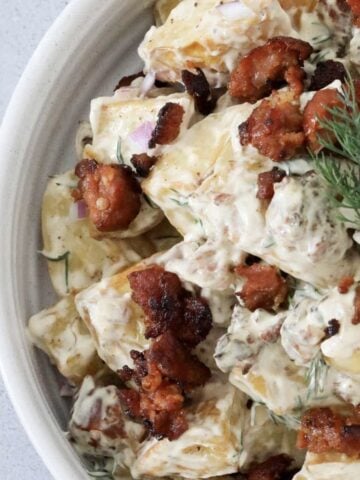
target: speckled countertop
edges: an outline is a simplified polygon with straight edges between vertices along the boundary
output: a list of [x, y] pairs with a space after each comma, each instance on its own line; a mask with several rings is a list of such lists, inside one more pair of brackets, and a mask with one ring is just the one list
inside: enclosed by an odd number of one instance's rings
[[[62, 9], [66, 6], [69, 0], [0, 0], [0, 63], [1, 67], [0, 82], [0, 120], [2, 118], [11, 95], [32, 53], [48, 28]], [[0, 449], [1, 453], [0, 460], [0, 480], [51, 480], [51, 476], [30, 443], [22, 427], [18, 421], [0, 377]]]

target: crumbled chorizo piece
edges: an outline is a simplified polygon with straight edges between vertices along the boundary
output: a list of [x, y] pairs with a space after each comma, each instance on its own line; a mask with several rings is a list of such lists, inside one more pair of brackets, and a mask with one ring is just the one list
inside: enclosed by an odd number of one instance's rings
[[356, 289], [354, 303], [354, 308], [355, 310], [354, 315], [352, 319], [352, 324], [356, 325], [360, 324], [360, 288], [359, 285]]
[[346, 276], [341, 278], [338, 285], [338, 289], [339, 293], [344, 294], [348, 293], [348, 292], [350, 288], [354, 283], [354, 281], [355, 281], [353, 276]]
[[155, 164], [157, 161], [157, 157], [147, 155], [146, 153], [141, 153], [143, 154], [134, 154], [130, 160], [135, 169], [138, 176], [145, 178], [149, 175], [151, 169]]
[[185, 111], [183, 107], [177, 103], [167, 102], [160, 110], [158, 116], [157, 123], [152, 133], [149, 143], [149, 148], [153, 148], [157, 145], [164, 145], [169, 144], [175, 140], [179, 135], [182, 122]]
[[340, 329], [340, 324], [338, 320], [334, 319], [333, 319], [328, 322], [328, 326], [324, 329], [326, 339], [330, 338], [338, 333]]
[[268, 265], [258, 263], [250, 266], [242, 265], [236, 267], [235, 272], [239, 275], [245, 278], [245, 283], [241, 291], [237, 295], [243, 300], [245, 307], [251, 311], [261, 308], [270, 311], [275, 310], [281, 306], [286, 301], [288, 293], [288, 285], [286, 281], [275, 267]]
[[204, 115], [208, 115], [213, 111], [216, 106], [216, 98], [212, 94], [208, 81], [206, 77], [201, 69], [197, 68], [197, 75], [187, 70], [182, 71], [182, 80], [188, 93], [193, 97], [195, 102], [195, 106], [198, 112]]
[[187, 345], [193, 347], [200, 343], [200, 342], [206, 338], [212, 326], [212, 314], [207, 301], [201, 297], [188, 296], [184, 300], [184, 314], [181, 328], [176, 332], [177, 338]]
[[134, 420], [141, 420], [140, 409], [140, 394], [136, 390], [128, 389], [121, 389], [119, 392], [119, 398], [122, 404], [123, 410], [125, 415]]
[[254, 110], [246, 122], [240, 125], [239, 130], [240, 142], [244, 146], [250, 143], [262, 154], [270, 158], [275, 161], [282, 161], [290, 159], [299, 152], [305, 143], [305, 138], [303, 130], [303, 119], [298, 102], [289, 101], [294, 97], [287, 92], [280, 92], [273, 95], [268, 99], [263, 100], [259, 106]]
[[118, 90], [120, 88], [130, 86], [133, 81], [138, 78], [143, 77], [144, 77], [144, 74], [141, 70], [140, 72], [127, 76], [122, 77], [114, 89], [114, 91]]
[[303, 92], [303, 82], [305, 74], [302, 68], [305, 60], [310, 56], [313, 51], [312, 47], [306, 42], [289, 37], [276, 37], [271, 39], [264, 45], [254, 49], [244, 57], [240, 61], [234, 71], [232, 72], [229, 84], [229, 91], [232, 96], [238, 99], [242, 102], [249, 102], [253, 103], [271, 93], [272, 89], [279, 85], [284, 81], [288, 83], [293, 91], [298, 95]]
[[258, 175], [257, 186], [258, 184], [257, 198], [263, 200], [271, 200], [274, 195], [274, 183], [280, 183], [286, 175], [284, 171], [279, 169], [275, 167], [270, 171], [262, 173]]
[[353, 15], [354, 24], [358, 27], [360, 27], [360, 0], [346, 0], [347, 3], [350, 8]]
[[186, 293], [182, 286], [179, 278], [176, 274], [166, 271], [160, 266], [154, 265], [142, 270], [132, 272], [128, 277], [132, 293], [132, 298], [143, 310], [145, 314], [146, 330], [145, 334], [147, 338], [154, 338], [174, 326], [178, 326], [181, 322], [182, 316], [182, 306], [184, 297]]
[[146, 356], [149, 363], [155, 364], [162, 375], [178, 383], [186, 390], [198, 386], [204, 385], [211, 375], [210, 371], [196, 356], [192, 355], [188, 349], [170, 332], [166, 332], [155, 340], [151, 346]]
[[344, 104], [337, 89], [325, 89], [317, 92], [312, 99], [307, 104], [304, 111], [304, 130], [307, 143], [312, 151], [317, 152], [322, 148], [319, 138], [333, 143], [336, 139], [325, 129], [320, 124], [320, 122], [331, 118], [331, 113], [328, 109], [337, 108], [344, 108]]
[[139, 213], [141, 205], [141, 189], [131, 169], [127, 166], [114, 164], [100, 164], [94, 160], [82, 160], [77, 165], [75, 169], [75, 173], [79, 178], [78, 187], [74, 194], [74, 198], [78, 200], [82, 197], [87, 205], [90, 219], [100, 231], [107, 232], [122, 229], [126, 229]]
[[128, 277], [132, 291], [132, 299], [144, 310], [146, 329], [145, 334], [147, 338], [155, 338], [166, 331], [171, 330], [176, 334], [177, 338], [191, 347], [195, 346], [201, 341], [205, 339], [211, 328], [212, 322], [212, 317], [210, 309], [206, 301], [200, 297], [193, 296], [183, 288], [179, 278], [176, 274], [165, 271], [161, 266], [153, 265], [143, 270], [132, 272]]
[[309, 89], [311, 91], [321, 90], [327, 86], [331, 83], [336, 80], [344, 81], [346, 77], [346, 70], [343, 64], [340, 62], [332, 60], [326, 60], [328, 61], [319, 62], [317, 65], [310, 84]]
[[346, 417], [339, 414], [326, 407], [319, 408], [313, 408], [307, 411], [303, 416], [297, 444], [299, 448], [305, 448], [314, 453], [322, 453], [334, 451], [339, 453], [343, 453], [350, 456], [360, 454], [360, 419], [356, 414], [352, 416]]
[[288, 472], [291, 465], [293, 461], [290, 457], [284, 454], [274, 456], [261, 463], [251, 466], [248, 472], [247, 476], [247, 480], [282, 480]]

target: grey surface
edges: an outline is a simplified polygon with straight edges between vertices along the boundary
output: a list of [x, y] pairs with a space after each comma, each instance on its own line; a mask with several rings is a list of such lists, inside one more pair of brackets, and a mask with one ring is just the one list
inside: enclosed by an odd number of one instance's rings
[[[0, 0], [0, 119], [2, 119], [12, 93], [31, 55], [44, 34], [61, 10], [65, 7], [68, 1], [64, 0]], [[1, 453], [0, 462], [0, 480], [52, 480], [50, 475], [28, 440], [24, 431], [17, 419], [0, 377], [0, 449]]]

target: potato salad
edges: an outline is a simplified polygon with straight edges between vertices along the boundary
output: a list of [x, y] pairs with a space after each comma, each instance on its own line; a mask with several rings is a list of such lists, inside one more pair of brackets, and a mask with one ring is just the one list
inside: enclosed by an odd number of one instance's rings
[[144, 64], [141, 72], [124, 71], [112, 94], [91, 100], [89, 122], [82, 122], [77, 133], [74, 167], [49, 179], [42, 203], [42, 251], [59, 302], [29, 318], [28, 332], [33, 344], [46, 353], [61, 375], [60, 395], [70, 397], [71, 407], [66, 434], [91, 478], [122, 479], [319, 480], [360, 480], [360, 0], [159, 0], [154, 2], [154, 21], [137, 50]]

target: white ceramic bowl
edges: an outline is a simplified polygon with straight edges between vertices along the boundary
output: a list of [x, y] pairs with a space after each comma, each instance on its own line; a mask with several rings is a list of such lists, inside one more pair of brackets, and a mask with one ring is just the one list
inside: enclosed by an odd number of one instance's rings
[[150, 11], [146, 9], [144, 0], [73, 0], [50, 29], [33, 56], [16, 90], [4, 119], [0, 134], [0, 221], [2, 225], [0, 239], [0, 364], [3, 377], [16, 411], [32, 442], [55, 479], [60, 480], [88, 479], [79, 461], [64, 435], [69, 405], [59, 398], [56, 373], [43, 354], [34, 350], [27, 340], [25, 326], [30, 315], [53, 303], [55, 299], [47, 274], [45, 262], [36, 253], [41, 248], [40, 219], [41, 198], [49, 175], [63, 171], [75, 163], [74, 137], [78, 121], [87, 118], [91, 98], [101, 95], [109, 95], [121, 76], [138, 71], [141, 64], [136, 54], [136, 48], [152, 20]]

